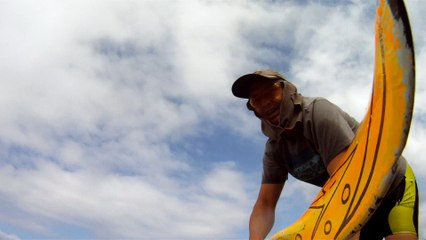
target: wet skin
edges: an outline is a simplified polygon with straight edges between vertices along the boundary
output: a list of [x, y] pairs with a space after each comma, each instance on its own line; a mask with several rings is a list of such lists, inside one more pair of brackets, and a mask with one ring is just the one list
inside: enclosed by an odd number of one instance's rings
[[284, 83], [281, 81], [271, 82], [273, 81], [260, 81], [252, 85], [249, 94], [249, 103], [257, 115], [261, 118], [268, 121], [274, 125], [278, 125], [280, 118], [280, 111], [281, 103], [283, 99], [283, 93]]

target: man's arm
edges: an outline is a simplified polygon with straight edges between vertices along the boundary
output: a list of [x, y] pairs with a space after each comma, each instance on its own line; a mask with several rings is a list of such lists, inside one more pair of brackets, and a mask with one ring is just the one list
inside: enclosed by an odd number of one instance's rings
[[344, 163], [342, 162], [346, 159], [343, 159], [343, 155], [345, 154], [346, 150], [346, 149], [340, 153], [332, 159], [329, 163], [327, 167], [327, 170], [330, 176]]
[[264, 240], [273, 226], [275, 218], [275, 209], [277, 202], [279, 198], [284, 185], [284, 183], [280, 184], [262, 184], [260, 188], [259, 194], [251, 215], [250, 220], [249, 226], [250, 240]]

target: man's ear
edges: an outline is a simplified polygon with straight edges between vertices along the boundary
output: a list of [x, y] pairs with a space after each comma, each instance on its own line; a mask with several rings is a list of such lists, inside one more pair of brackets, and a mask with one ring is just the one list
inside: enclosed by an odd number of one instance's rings
[[254, 111], [254, 109], [250, 103], [250, 100], [248, 100], [246, 104], [246, 105], [248, 109], [248, 110], [253, 111]]
[[250, 101], [247, 101], [246, 105], [248, 109], [249, 110], [253, 112], [255, 116], [259, 118], [260, 119], [261, 119], [260, 115], [258, 115], [253, 107], [250, 103]]

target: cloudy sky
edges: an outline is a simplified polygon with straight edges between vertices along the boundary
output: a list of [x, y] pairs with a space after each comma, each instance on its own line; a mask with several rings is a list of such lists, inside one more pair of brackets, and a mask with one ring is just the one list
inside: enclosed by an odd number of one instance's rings
[[[94, 239], [247, 239], [249, 214], [256, 198], [261, 176], [261, 159], [265, 139], [259, 128], [259, 122], [245, 107], [245, 102], [232, 96], [230, 88], [237, 76], [260, 69], [273, 68], [281, 72], [294, 82], [305, 96], [325, 96], [361, 121], [366, 111], [373, 77], [375, 1], [357, 0], [216, 1], [178, 0], [50, 0], [0, 0], [0, 127], [0, 238], [9, 240], [28, 239]], [[426, 0], [406, 0], [415, 40], [417, 73], [415, 112], [407, 147], [404, 152], [417, 174], [420, 192], [426, 197], [426, 156], [423, 151], [426, 144], [426, 72], [426, 26]], [[275, 232], [294, 222], [306, 209], [319, 189], [289, 178], [278, 206]], [[426, 229], [426, 198], [422, 198], [420, 210], [421, 229]]]

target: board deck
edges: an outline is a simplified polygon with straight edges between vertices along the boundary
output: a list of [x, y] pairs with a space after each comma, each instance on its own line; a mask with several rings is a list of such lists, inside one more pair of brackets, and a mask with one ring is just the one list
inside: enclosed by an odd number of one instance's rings
[[375, 69], [372, 93], [369, 108], [352, 143], [344, 154], [344, 161], [326, 183], [302, 217], [292, 225], [272, 236], [273, 240], [295, 239], [299, 240], [308, 239], [346, 239], [358, 232], [377, 208], [394, 178], [401, 154], [405, 146], [411, 122], [414, 101], [415, 75], [414, 53], [412, 37], [408, 18], [403, 0], [379, 0], [376, 12], [375, 63]]

